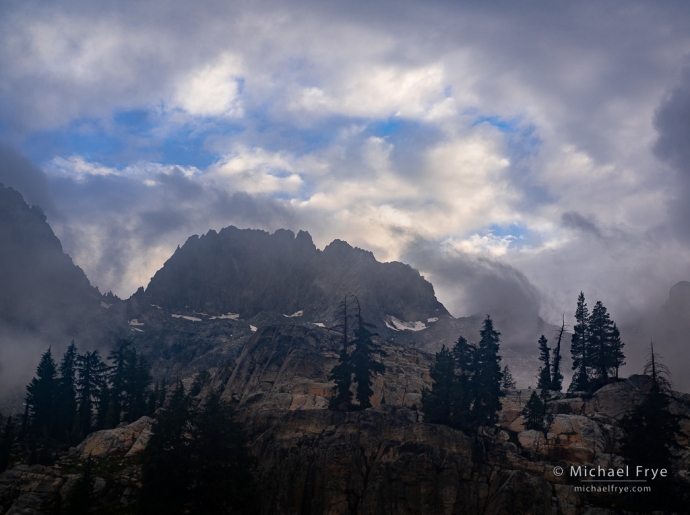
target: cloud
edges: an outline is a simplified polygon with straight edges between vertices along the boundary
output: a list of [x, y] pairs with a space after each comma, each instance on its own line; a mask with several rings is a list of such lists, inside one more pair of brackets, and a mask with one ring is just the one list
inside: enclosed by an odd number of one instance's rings
[[579, 290], [604, 302], [614, 313], [632, 313], [662, 302], [671, 283], [690, 277], [687, 230], [690, 157], [687, 149], [690, 94], [688, 73], [677, 75], [686, 62], [690, 8], [633, 1], [534, 4], [523, 2], [377, 2], [366, 5], [309, 1], [194, 4], [153, 0], [98, 6], [76, 0], [55, 3], [3, 3], [0, 12], [0, 131], [46, 170], [51, 193], [65, 220], [50, 220], [69, 251], [97, 285], [127, 295], [141, 286], [189, 234], [229, 225], [309, 230], [320, 247], [337, 237], [373, 251], [380, 260], [406, 259], [418, 241], [435, 242], [439, 254], [424, 254], [430, 265], [483, 278], [469, 290], [438, 271], [438, 277], [466, 293], [444, 293], [460, 309], [500, 309], [500, 301], [482, 297], [482, 292], [504, 289], [515, 299], [553, 321], [572, 306]]
[[46, 174], [26, 157], [10, 146], [0, 141], [0, 182], [7, 187], [12, 187], [21, 193], [27, 203], [39, 205], [43, 210], [51, 214], [58, 214]]
[[687, 203], [690, 196], [690, 142], [690, 68], [685, 68], [680, 81], [662, 100], [655, 114], [654, 125], [658, 133], [658, 138], [654, 146], [655, 155], [672, 167], [675, 172], [675, 193], [669, 204], [671, 215], [670, 225], [673, 232], [686, 241], [690, 241], [690, 226], [687, 222], [690, 218], [690, 208]]
[[455, 316], [483, 315], [488, 314], [500, 318], [523, 319], [530, 322], [540, 314], [541, 294], [520, 271], [504, 263], [497, 261], [487, 254], [466, 253], [447, 245], [440, 246], [431, 242], [419, 240], [405, 248], [404, 259], [420, 270], [435, 286], [438, 296]]
[[[231, 225], [275, 230], [286, 225], [293, 227], [298, 226], [293, 211], [286, 202], [259, 194], [251, 195], [245, 192], [228, 189], [226, 185], [217, 185], [212, 178], [200, 179], [195, 170], [161, 166], [144, 163], [121, 170], [114, 169], [109, 173], [82, 173], [80, 171], [103, 168], [97, 163], [85, 163], [80, 157], [58, 163], [62, 168], [52, 168], [51, 183], [54, 190], [63, 199], [68, 199], [65, 219], [52, 223], [65, 249], [103, 291], [112, 291], [126, 298], [140, 286], [145, 286], [153, 275], [188, 236]], [[76, 172], [70, 174], [69, 163], [75, 164]]]

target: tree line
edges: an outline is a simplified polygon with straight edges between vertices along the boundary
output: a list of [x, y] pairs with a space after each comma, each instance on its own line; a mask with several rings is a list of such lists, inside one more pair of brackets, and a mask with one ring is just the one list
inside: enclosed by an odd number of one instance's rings
[[[372, 388], [374, 375], [381, 374], [385, 371], [385, 364], [375, 360], [375, 356], [383, 357], [387, 354], [381, 349], [380, 345], [374, 342], [373, 338], [378, 333], [373, 333], [368, 329], [376, 327], [364, 320], [361, 314], [361, 307], [357, 298], [353, 296], [357, 309], [354, 315], [348, 313], [348, 296], [340, 303], [341, 311], [339, 315], [340, 323], [328, 329], [339, 330], [342, 334], [342, 347], [338, 361], [330, 373], [329, 379], [335, 382], [334, 394], [329, 403], [329, 409], [337, 411], [345, 411], [360, 410], [372, 407], [371, 398], [374, 392]], [[350, 340], [349, 331], [351, 318], [355, 319], [354, 339]], [[353, 404], [353, 397], [357, 399], [357, 404]], [[355, 395], [352, 391], [354, 385]]]
[[[57, 364], [50, 348], [40, 357], [35, 376], [27, 387], [24, 415], [19, 422], [9, 416], [0, 435], [0, 472], [7, 466], [12, 446], [16, 441], [28, 442], [32, 450], [30, 462], [50, 463], [52, 454], [51, 449], [58, 449], [77, 444], [93, 431], [113, 428], [122, 422], [130, 423], [145, 415], [152, 415], [164, 402], [166, 395], [165, 382], [152, 388], [151, 368], [148, 362], [136, 349], [130, 340], [120, 339], [106, 358], [110, 363], [104, 362], [98, 350], [79, 352], [73, 340]], [[38, 447], [42, 450], [36, 455]]]
[[462, 430], [473, 430], [482, 425], [491, 425], [498, 421], [497, 411], [501, 409], [502, 385], [506, 380], [512, 384], [512, 378], [507, 367], [502, 371], [500, 367], [501, 358], [498, 353], [500, 344], [500, 332], [495, 330], [491, 317], [487, 315], [480, 332], [480, 341], [476, 347], [471, 344], [461, 335], [451, 350], [444, 346], [436, 355], [430, 373], [433, 385], [431, 390], [424, 390], [422, 397], [423, 411], [428, 422], [447, 425]]

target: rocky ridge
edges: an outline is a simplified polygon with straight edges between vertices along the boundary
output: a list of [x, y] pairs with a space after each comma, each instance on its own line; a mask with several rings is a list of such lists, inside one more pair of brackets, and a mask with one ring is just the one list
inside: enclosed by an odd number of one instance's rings
[[[389, 344], [385, 348], [386, 373], [376, 381], [372, 409], [345, 413], [328, 411], [326, 405], [332, 386], [326, 378], [337, 357], [338, 336], [320, 328], [280, 325], [258, 329], [235, 359], [215, 372], [200, 394], [202, 398], [211, 388], [220, 389], [225, 400], [235, 405], [249, 435], [252, 453], [256, 456], [261, 514], [401, 514], [424, 513], [599, 515], [622, 513], [615, 497], [575, 491], [581, 478], [554, 475], [554, 468], [578, 465], [610, 467], [621, 466], [618, 420], [644, 398], [648, 379], [640, 375], [602, 388], [590, 398], [559, 396], [548, 404], [555, 418], [546, 434], [525, 429], [521, 411], [531, 390], [515, 390], [507, 392], [497, 427], [484, 427], [476, 437], [444, 426], [425, 423], [417, 405], [422, 389], [429, 386], [428, 368], [432, 357], [422, 351]], [[0, 502], [12, 513], [27, 505], [58, 494], [71, 476], [62, 472], [70, 463], [92, 457], [110, 466], [111, 473], [98, 476], [102, 502], [117, 505], [130, 504], [136, 493], [137, 454], [144, 448], [151, 420], [145, 418], [127, 426], [90, 435], [58, 468], [30, 468], [20, 465], [0, 476]], [[690, 395], [675, 393], [671, 409], [683, 417], [683, 432], [678, 442], [682, 447], [676, 458], [681, 478], [690, 487], [687, 470], [690, 465]]]

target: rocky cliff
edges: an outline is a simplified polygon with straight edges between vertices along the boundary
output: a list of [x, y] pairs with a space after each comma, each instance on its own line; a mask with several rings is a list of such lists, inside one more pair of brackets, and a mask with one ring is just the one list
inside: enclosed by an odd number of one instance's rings
[[[200, 394], [201, 398], [212, 388], [221, 390], [226, 401], [234, 404], [250, 438], [251, 451], [256, 457], [260, 507], [262, 514], [524, 514], [603, 515], [635, 512], [619, 494], [577, 491], [586, 483], [568, 473], [569, 466], [621, 467], [619, 419], [644, 398], [649, 379], [641, 375], [604, 387], [589, 398], [557, 396], [548, 406], [555, 419], [546, 433], [525, 429], [521, 411], [531, 391], [518, 389], [506, 393], [498, 424], [471, 435], [443, 426], [425, 423], [418, 408], [422, 389], [430, 385], [428, 370], [432, 356], [418, 350], [386, 343], [385, 374], [376, 380], [373, 408], [358, 412], [340, 413], [325, 409], [333, 386], [326, 377], [337, 359], [338, 337], [321, 328], [281, 325], [257, 329], [236, 358], [215, 371]], [[150, 420], [145, 418], [130, 425], [93, 434], [53, 468], [20, 465], [0, 476], [0, 504], [13, 514], [32, 506], [33, 513], [45, 513], [59, 495], [67, 495], [81, 461], [91, 455], [99, 464], [96, 488], [102, 506], [126, 511], [136, 497], [138, 476], [137, 457], [150, 437]], [[678, 436], [677, 479], [690, 488], [690, 447], [690, 395], [674, 394], [671, 410], [681, 416], [683, 432]], [[558, 466], [567, 472], [558, 476]]]

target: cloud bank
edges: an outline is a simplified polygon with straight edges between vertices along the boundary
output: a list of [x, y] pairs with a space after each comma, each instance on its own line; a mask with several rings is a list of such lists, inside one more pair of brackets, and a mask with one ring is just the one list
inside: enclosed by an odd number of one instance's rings
[[191, 3], [153, 0], [102, 5], [73, 0], [59, 3], [5, 2], [0, 8], [0, 168], [2, 177], [44, 208], [67, 250], [97, 286], [125, 297], [144, 284], [188, 235], [228, 226], [308, 230], [321, 248], [337, 237], [373, 251], [379, 260], [405, 259], [437, 280], [440, 298], [457, 316], [521, 305], [553, 322], [573, 310], [578, 291], [605, 303], [618, 321], [664, 303], [670, 285], [690, 277], [687, 198], [690, 193], [688, 134], [690, 115], [688, 7], [683, 4], [620, 1], [535, 4], [531, 2], [313, 2]]

